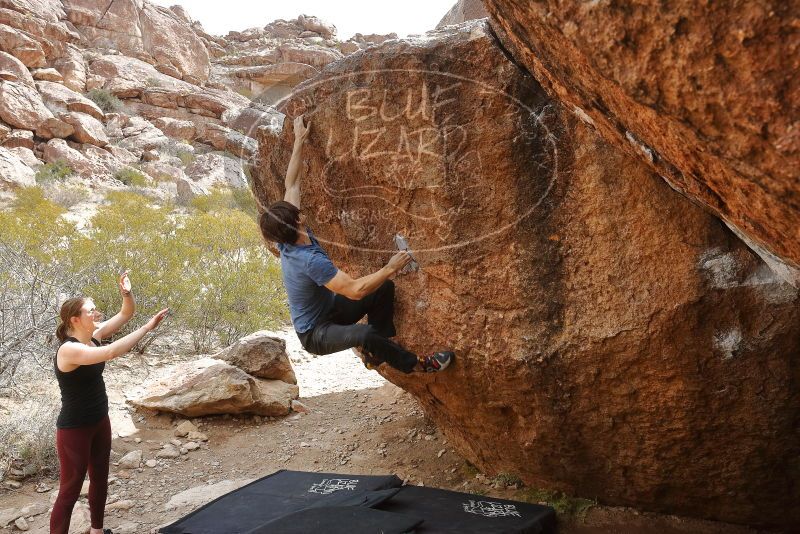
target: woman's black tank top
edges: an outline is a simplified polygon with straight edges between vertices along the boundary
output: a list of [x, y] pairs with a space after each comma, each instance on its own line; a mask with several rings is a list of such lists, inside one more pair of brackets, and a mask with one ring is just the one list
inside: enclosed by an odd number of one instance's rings
[[[57, 421], [57, 428], [73, 428], [93, 425], [97, 423], [108, 414], [108, 399], [102, 374], [105, 366], [105, 362], [89, 365], [82, 365], [70, 372], [63, 372], [57, 368], [57, 353], [54, 359], [55, 374], [60, 388], [62, 405]], [[81, 342], [75, 338], [69, 337], [64, 341]], [[96, 346], [100, 346], [100, 342], [92, 337], [92, 341]]]

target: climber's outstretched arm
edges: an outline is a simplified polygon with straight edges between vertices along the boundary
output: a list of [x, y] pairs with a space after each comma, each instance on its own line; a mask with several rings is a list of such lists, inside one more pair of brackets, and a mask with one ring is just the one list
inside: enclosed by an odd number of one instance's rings
[[292, 153], [285, 178], [285, 193], [284, 200], [300, 208], [300, 190], [302, 163], [302, 150], [303, 144], [310, 131], [310, 123], [305, 124], [302, 114], [294, 119], [294, 131], [295, 139]]
[[370, 294], [380, 287], [385, 281], [405, 267], [411, 260], [411, 255], [406, 251], [402, 251], [395, 254], [383, 268], [371, 274], [355, 279], [351, 278], [348, 274], [340, 270], [336, 274], [325, 286], [335, 293], [342, 295], [351, 300], [359, 300]]

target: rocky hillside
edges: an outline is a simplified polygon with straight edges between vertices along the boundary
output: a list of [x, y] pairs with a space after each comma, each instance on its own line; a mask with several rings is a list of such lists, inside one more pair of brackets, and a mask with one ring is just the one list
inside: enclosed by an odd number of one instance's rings
[[[798, 451], [800, 316], [798, 291], [713, 214], [670, 188], [650, 162], [594, 129], [591, 117], [549, 92], [509, 54], [485, 20], [430, 31], [425, 37], [391, 41], [328, 65], [321, 74], [300, 86], [281, 109], [291, 116], [302, 111], [315, 123], [306, 149], [307, 175], [316, 177], [304, 185], [304, 211], [339, 267], [356, 276], [379, 269], [392, 254], [394, 233], [407, 235], [422, 269], [397, 280], [399, 341], [421, 354], [451, 346], [457, 353], [456, 365], [441, 375], [408, 377], [380, 368], [387, 378], [414, 394], [460, 452], [487, 473], [515, 472], [527, 483], [616, 504], [738, 522], [782, 525], [797, 524], [798, 476], [795, 466]], [[259, 131], [260, 163], [254, 188], [265, 204], [279, 198], [294, 134], [289, 129]]]
[[286, 95], [295, 84], [315, 76], [325, 65], [386, 37], [358, 35], [347, 43], [335, 39], [336, 30], [315, 17], [302, 15], [293, 21], [278, 20], [264, 26], [218, 37], [209, 34], [180, 7], [164, 8], [139, 0], [120, 0], [110, 3], [99, 0], [4, 0], [0, 2], [0, 190], [36, 184], [35, 177], [44, 164], [65, 165], [91, 187], [122, 187], [126, 170], [133, 170], [183, 202], [218, 185], [241, 187], [246, 185], [244, 162], [256, 153], [255, 130], [282, 121], [282, 116], [269, 105]]

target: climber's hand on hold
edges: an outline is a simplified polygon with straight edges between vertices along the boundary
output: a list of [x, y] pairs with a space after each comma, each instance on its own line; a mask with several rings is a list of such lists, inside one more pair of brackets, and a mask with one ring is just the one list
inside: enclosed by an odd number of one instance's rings
[[411, 262], [413, 258], [408, 251], [400, 251], [393, 256], [389, 261], [386, 266], [390, 270], [395, 274], [403, 269], [407, 265]]

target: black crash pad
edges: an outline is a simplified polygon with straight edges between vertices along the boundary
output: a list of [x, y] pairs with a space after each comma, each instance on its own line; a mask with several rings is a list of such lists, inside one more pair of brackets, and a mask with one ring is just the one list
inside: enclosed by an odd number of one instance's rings
[[406, 486], [395, 476], [374, 476], [278, 471], [219, 498], [159, 531], [164, 534], [291, 534], [323, 532], [327, 534], [402, 534], [408, 532], [419, 534], [552, 534], [556, 533], [556, 512], [550, 507], [426, 487]]
[[[400, 487], [403, 482], [394, 475], [376, 476], [302, 472], [281, 470], [271, 475], [264, 477], [210, 502], [197, 510], [160, 530], [162, 534], [243, 534], [268, 522], [280, 518], [293, 512], [328, 502], [335, 506], [369, 506], [374, 505], [364, 493]], [[352, 497], [352, 502], [344, 502], [348, 497]]]
[[547, 534], [556, 533], [556, 515], [553, 508], [545, 506], [432, 488], [415, 486], [404, 486], [391, 498], [377, 505], [378, 509], [399, 514], [415, 515], [423, 518], [424, 522], [415, 530], [415, 534]]

